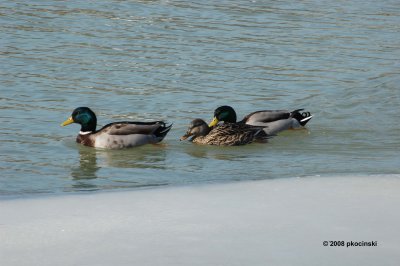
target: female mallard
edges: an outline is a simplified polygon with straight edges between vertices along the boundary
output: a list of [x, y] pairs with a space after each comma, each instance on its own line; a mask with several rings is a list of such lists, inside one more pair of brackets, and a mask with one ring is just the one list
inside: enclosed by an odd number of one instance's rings
[[[257, 111], [249, 114], [237, 123], [241, 124], [245, 124], [264, 127], [264, 131], [270, 135], [274, 135], [279, 132], [284, 130], [304, 127], [308, 121], [313, 117], [309, 112], [300, 112], [304, 109], [298, 109], [293, 111], [281, 110], [267, 110]], [[209, 124], [210, 127], [217, 125], [219, 121], [231, 123], [236, 123], [237, 116], [235, 111], [232, 107], [228, 106], [221, 106], [214, 110], [214, 116], [213, 120]]]
[[209, 127], [205, 121], [201, 119], [196, 119], [191, 122], [187, 131], [185, 135], [180, 138], [180, 140], [185, 140], [190, 137], [192, 142], [200, 144], [216, 145], [231, 146], [243, 145], [251, 143], [254, 141], [258, 141], [265, 142], [269, 136], [264, 132], [262, 127], [251, 126], [246, 124], [230, 123], [215, 126], [214, 128]]
[[71, 117], [61, 124], [62, 127], [73, 123], [77, 123], [81, 125], [81, 129], [76, 139], [77, 142], [87, 146], [101, 148], [109, 148], [113, 149], [118, 148], [125, 148], [138, 146], [151, 143], [156, 143], [162, 141], [171, 128], [172, 124], [168, 126], [162, 121], [148, 122], [117, 122], [108, 124], [96, 131], [97, 118], [93, 111], [87, 107], [79, 107], [74, 110]]

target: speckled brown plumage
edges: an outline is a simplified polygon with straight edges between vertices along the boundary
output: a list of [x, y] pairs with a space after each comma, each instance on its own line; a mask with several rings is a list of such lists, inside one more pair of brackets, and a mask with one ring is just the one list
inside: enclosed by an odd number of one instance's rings
[[209, 128], [206, 122], [200, 119], [194, 119], [191, 123], [186, 134], [180, 139], [183, 140], [189, 138], [187, 137], [192, 137], [192, 142], [194, 143], [211, 145], [226, 146], [234, 146], [243, 145], [251, 143], [255, 141], [259, 141], [266, 142], [267, 138], [269, 137], [260, 127], [256, 127], [243, 124], [231, 123], [227, 123], [213, 127], [214, 128]]

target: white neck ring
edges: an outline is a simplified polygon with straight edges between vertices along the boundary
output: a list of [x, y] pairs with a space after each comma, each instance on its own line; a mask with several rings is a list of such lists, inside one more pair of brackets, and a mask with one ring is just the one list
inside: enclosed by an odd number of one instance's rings
[[87, 135], [93, 132], [91, 131], [85, 131], [87, 132], [80, 131], [79, 134], [82, 135]]

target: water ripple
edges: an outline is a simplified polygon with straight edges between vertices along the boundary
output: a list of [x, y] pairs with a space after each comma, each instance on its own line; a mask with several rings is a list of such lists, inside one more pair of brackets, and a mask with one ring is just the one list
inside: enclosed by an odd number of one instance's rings
[[[86, 2], [45, 0], [38, 2], [3, 1], [0, 5], [1, 38], [0, 59], [0, 144], [1, 194], [56, 193], [204, 182], [345, 173], [399, 173], [397, 158], [399, 144], [398, 125], [400, 38], [400, 8], [397, 1], [300, 1], [207, 1], [199, 3], [192, 1], [106, 1]], [[264, 146], [251, 145], [239, 149], [200, 147], [178, 141], [191, 119], [198, 117], [209, 120], [215, 107], [224, 104], [233, 104], [240, 117], [255, 110], [305, 108], [315, 114], [308, 131], [285, 132]], [[105, 152], [82, 148], [73, 143], [79, 128], [74, 125], [63, 129], [58, 126], [78, 106], [89, 106], [95, 110], [101, 125], [116, 120], [153, 120], [164, 119], [174, 123], [174, 127], [167, 137], [163, 146], [151, 146], [123, 152]]]

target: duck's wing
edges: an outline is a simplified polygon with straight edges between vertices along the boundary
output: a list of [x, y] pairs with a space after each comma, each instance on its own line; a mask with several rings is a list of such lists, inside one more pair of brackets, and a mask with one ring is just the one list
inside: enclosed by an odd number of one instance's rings
[[165, 127], [165, 123], [161, 121], [149, 122], [127, 122], [123, 121], [125, 122], [119, 122], [111, 123], [105, 126], [101, 129], [100, 128], [99, 132], [103, 132], [108, 134], [111, 135], [129, 135], [136, 134], [147, 135], [151, 135], [155, 134], [157, 130], [161, 127]]
[[[283, 121], [287, 120], [287, 124], [288, 128], [294, 128], [298, 127], [303, 126], [312, 118], [311, 112], [301, 112], [305, 109], [297, 109], [292, 111], [284, 110], [269, 110], [257, 111], [250, 114], [245, 117], [241, 122], [247, 124], [257, 126], [266, 126], [270, 127], [272, 122], [276, 122], [281, 121], [277, 124], [284, 124]], [[292, 125], [289, 124], [292, 123]]]
[[208, 143], [206, 144], [219, 145], [232, 146], [249, 144], [256, 140], [261, 141], [266, 141], [269, 136], [264, 132], [262, 127], [256, 127], [244, 124], [234, 123], [226, 123], [215, 127], [205, 138]]
[[92, 135], [94, 142], [94, 147], [103, 148], [109, 148], [113, 149], [118, 148], [123, 148], [134, 147], [146, 144], [153, 143], [157, 143], [163, 140], [163, 139], [171, 128], [173, 125], [166, 126], [164, 122], [160, 121], [154, 122], [118, 122], [109, 124], [105, 126], [101, 129]]
[[[244, 117], [242, 121], [243, 122], [247, 124], [256, 125], [262, 126], [262, 124], [284, 119], [287, 119], [291, 117], [291, 112], [287, 110], [263, 110], [259, 111], [253, 112]], [[303, 109], [300, 109], [296, 111], [300, 111]]]

